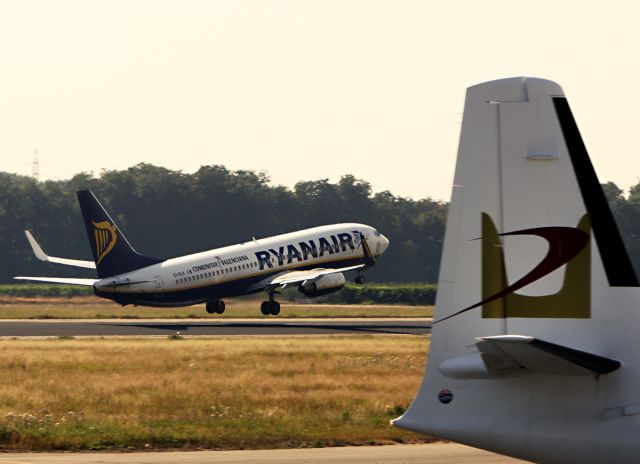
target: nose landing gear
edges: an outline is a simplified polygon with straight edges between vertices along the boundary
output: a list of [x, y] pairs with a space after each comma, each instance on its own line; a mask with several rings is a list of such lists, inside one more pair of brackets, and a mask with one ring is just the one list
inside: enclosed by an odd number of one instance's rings
[[225, 310], [225, 304], [223, 300], [215, 300], [206, 303], [206, 309], [207, 313], [212, 314], [216, 313], [219, 314], [223, 314]]

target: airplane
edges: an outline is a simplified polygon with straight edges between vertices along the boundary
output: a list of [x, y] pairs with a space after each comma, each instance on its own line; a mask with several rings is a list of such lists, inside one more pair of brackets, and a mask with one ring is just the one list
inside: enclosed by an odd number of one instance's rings
[[158, 307], [186, 306], [204, 303], [208, 313], [222, 314], [225, 310], [224, 298], [263, 292], [269, 296], [261, 305], [262, 315], [279, 315], [281, 306], [275, 298], [280, 288], [296, 286], [301, 293], [311, 298], [339, 291], [345, 284], [344, 272], [357, 271], [356, 283], [364, 284], [364, 277], [360, 273], [376, 263], [376, 259], [386, 251], [390, 241], [374, 228], [365, 224], [350, 223], [327, 225], [298, 231], [165, 260], [141, 255], [134, 250], [122, 232], [90, 190], [80, 190], [77, 194], [94, 260], [90, 261], [53, 257], [46, 254], [30, 232], [24, 232], [37, 258], [41, 261], [97, 270], [98, 279], [14, 276], [18, 280], [77, 285], [91, 286], [97, 296], [112, 300], [122, 305], [134, 305]]
[[554, 82], [536, 78], [518, 77], [480, 83], [467, 90], [453, 189], [448, 214], [428, 361], [420, 389], [405, 413], [391, 422], [396, 426], [533, 462], [546, 463], [637, 463], [640, 459], [640, 336], [640, 284], [562, 88]]

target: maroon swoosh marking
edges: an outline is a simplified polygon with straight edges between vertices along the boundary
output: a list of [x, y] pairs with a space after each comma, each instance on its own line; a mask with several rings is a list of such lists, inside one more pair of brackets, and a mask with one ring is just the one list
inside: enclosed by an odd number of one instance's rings
[[579, 229], [568, 227], [541, 227], [500, 234], [500, 236], [525, 235], [532, 235], [541, 237], [548, 241], [549, 247], [547, 254], [539, 264], [527, 274], [511, 285], [499, 292], [475, 304], [446, 317], [433, 322], [434, 324], [448, 319], [470, 310], [492, 302], [504, 297], [544, 277], [570, 261], [582, 251], [588, 242], [589, 234]]

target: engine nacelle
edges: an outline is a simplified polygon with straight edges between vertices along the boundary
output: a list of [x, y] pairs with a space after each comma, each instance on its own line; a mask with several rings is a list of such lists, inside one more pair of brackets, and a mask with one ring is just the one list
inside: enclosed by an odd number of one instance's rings
[[311, 298], [335, 292], [341, 289], [345, 286], [345, 276], [341, 273], [335, 273], [331, 274], [327, 274], [314, 281], [298, 287], [298, 290], [306, 296]]

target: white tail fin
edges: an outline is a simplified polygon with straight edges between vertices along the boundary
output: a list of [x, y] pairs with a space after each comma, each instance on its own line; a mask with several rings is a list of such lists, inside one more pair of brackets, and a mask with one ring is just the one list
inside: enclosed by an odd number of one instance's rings
[[551, 462], [635, 462], [640, 454], [640, 442], [635, 438], [640, 428], [640, 397], [633, 385], [640, 376], [639, 342], [636, 334], [640, 317], [638, 281], [561, 88], [552, 81], [528, 78], [512, 78], [484, 83], [468, 89], [438, 287], [435, 320], [427, 370], [417, 398], [395, 425], [529, 460]]

